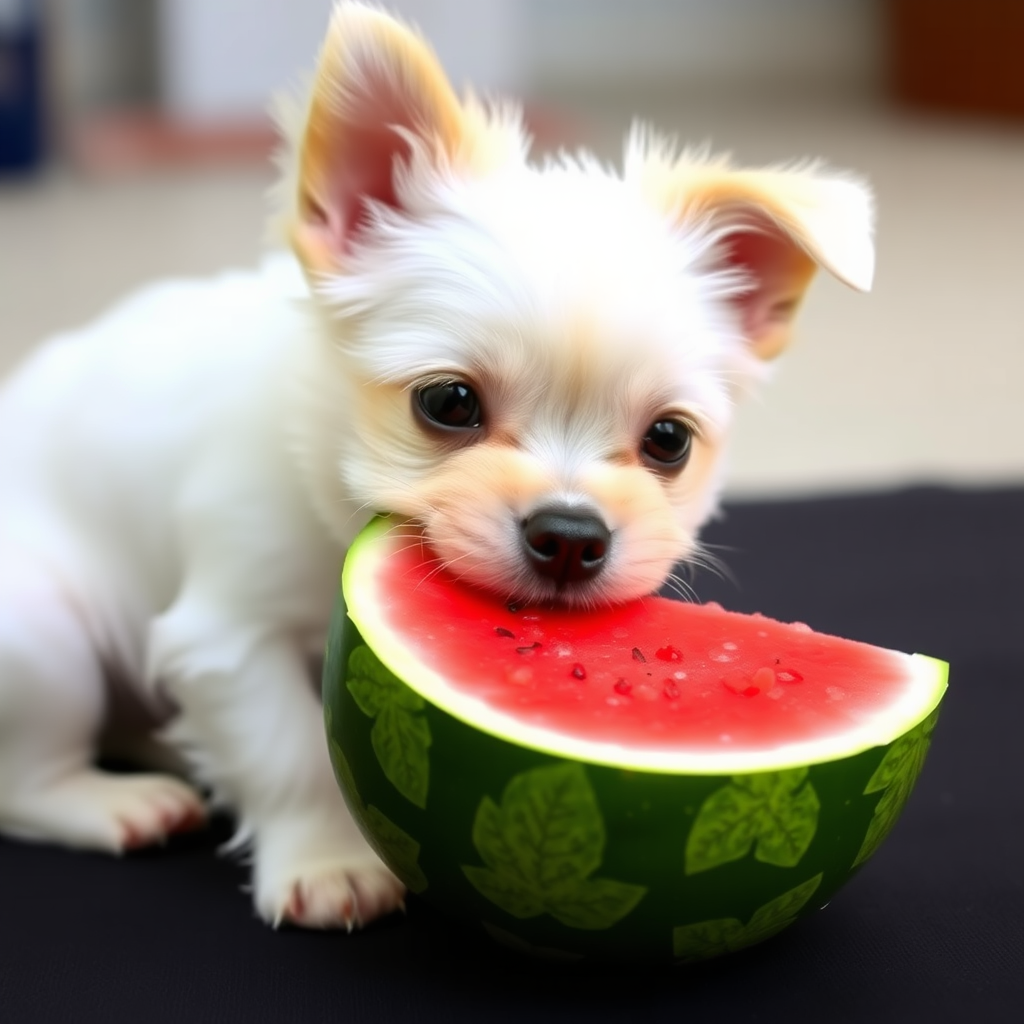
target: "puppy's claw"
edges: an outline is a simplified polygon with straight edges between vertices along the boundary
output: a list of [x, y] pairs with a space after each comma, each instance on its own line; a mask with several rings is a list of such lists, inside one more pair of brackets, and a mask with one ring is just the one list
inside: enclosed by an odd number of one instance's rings
[[292, 889], [288, 904], [285, 911], [285, 916], [290, 920], [298, 923], [304, 919], [306, 912], [306, 904], [301, 891], [301, 883], [295, 883]]
[[292, 880], [285, 889], [284, 898], [263, 910], [264, 917], [275, 929], [285, 924], [311, 928], [344, 928], [348, 934], [402, 905], [400, 884], [383, 865], [365, 865], [347, 868], [320, 865], [318, 870], [313, 868], [301, 878]]
[[151, 845], [163, 844], [170, 835], [204, 824], [206, 816], [205, 807], [198, 793], [176, 778], [154, 774], [117, 775], [91, 769], [58, 780], [32, 793], [26, 836], [60, 841], [72, 846], [105, 850], [116, 855]]

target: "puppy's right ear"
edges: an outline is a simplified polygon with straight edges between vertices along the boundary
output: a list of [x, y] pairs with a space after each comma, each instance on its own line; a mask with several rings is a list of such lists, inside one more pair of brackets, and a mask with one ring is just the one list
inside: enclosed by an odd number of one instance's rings
[[304, 133], [300, 141], [297, 216], [290, 226], [290, 243], [309, 275], [338, 271], [368, 222], [367, 203], [372, 202], [397, 207], [401, 204], [395, 188], [395, 170], [412, 156], [413, 145], [421, 143], [432, 159], [446, 161], [458, 151], [463, 132], [463, 111], [432, 49], [413, 30], [374, 8], [357, 3], [341, 3], [335, 9], [320, 56]]

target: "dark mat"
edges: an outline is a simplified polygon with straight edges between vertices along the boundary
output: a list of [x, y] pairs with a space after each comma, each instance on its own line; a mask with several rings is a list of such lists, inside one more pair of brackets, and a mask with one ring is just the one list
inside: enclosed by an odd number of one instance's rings
[[700, 598], [793, 620], [873, 643], [932, 654], [951, 662], [951, 687], [922, 778], [893, 835], [827, 909], [763, 945], [696, 969], [655, 971], [548, 967], [473, 941], [413, 899], [406, 918], [389, 920], [354, 936], [271, 931], [252, 917], [241, 868], [214, 853], [228, 826], [116, 861], [0, 840], [0, 1022], [159, 1024], [163, 1022], [505, 1022], [797, 1022], [1017, 1021], [1024, 999], [1024, 490], [981, 491], [921, 490], [824, 500], [735, 505], [707, 534], [737, 582], [699, 575], [694, 582]]

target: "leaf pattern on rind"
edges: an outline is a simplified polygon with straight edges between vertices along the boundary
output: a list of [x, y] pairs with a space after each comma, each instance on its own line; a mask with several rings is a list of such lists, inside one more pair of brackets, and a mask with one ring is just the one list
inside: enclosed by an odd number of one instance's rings
[[590, 876], [601, 864], [605, 841], [604, 823], [595, 795], [581, 764], [565, 762], [516, 774], [505, 787], [500, 805], [487, 796], [480, 799], [471, 838], [486, 867], [464, 865], [462, 871], [473, 886], [485, 897], [515, 917], [525, 918], [547, 913], [571, 928], [600, 929], [610, 927], [632, 910], [647, 891], [643, 886]]
[[428, 881], [419, 864], [420, 844], [387, 817], [380, 809], [370, 804], [365, 810], [365, 822], [377, 845], [385, 855], [387, 862], [410, 891], [417, 894], [422, 893], [428, 886]]
[[351, 652], [348, 663], [348, 673], [345, 684], [360, 710], [367, 716], [373, 718], [379, 713], [383, 705], [382, 696], [386, 687], [386, 681], [379, 679], [381, 664], [366, 646], [358, 646]]
[[814, 787], [809, 783], [793, 793], [789, 799], [779, 804], [776, 799], [769, 800], [765, 814], [770, 826], [759, 833], [755, 848], [755, 858], [760, 861], [782, 867], [792, 867], [797, 865], [810, 845], [816, 831], [820, 807], [820, 802]]
[[808, 849], [816, 833], [820, 806], [818, 795], [808, 777], [808, 768], [801, 768], [732, 777], [729, 783], [716, 790], [704, 800], [690, 830], [685, 849], [685, 874], [692, 875], [743, 858], [753, 849], [756, 860], [782, 867], [795, 867]]
[[366, 806], [359, 794], [351, 767], [344, 753], [332, 734], [332, 714], [329, 704], [325, 709], [325, 723], [327, 728], [329, 754], [337, 777], [355, 810], [355, 814], [362, 819], [369, 833], [371, 843], [382, 860], [389, 865], [410, 891], [419, 894], [428, 887], [428, 881], [419, 864], [420, 844], [384, 814], [380, 809], [373, 805]]
[[330, 757], [337, 777], [343, 789], [348, 795], [350, 801], [362, 808], [362, 801], [357, 789], [351, 767], [348, 761], [337, 742], [332, 738], [328, 740]]
[[718, 789], [703, 802], [687, 838], [686, 853], [686, 874], [694, 874], [743, 857], [748, 853], [758, 831], [760, 801], [742, 787], [728, 784]]
[[413, 714], [395, 704], [384, 706], [375, 719], [371, 732], [371, 744], [386, 776], [405, 797], [417, 807], [425, 808], [429, 786], [429, 750], [431, 739], [429, 725], [422, 715]]
[[748, 945], [774, 934], [790, 923], [808, 902], [821, 883], [823, 872], [818, 874], [758, 908], [752, 916], [746, 928], [747, 934], [750, 938]]
[[429, 724], [421, 712], [424, 706], [424, 700], [393, 675], [364, 644], [353, 649], [349, 659], [346, 686], [361, 711], [374, 719], [371, 735], [371, 742], [384, 774], [401, 793], [416, 806], [425, 809], [429, 788], [429, 750], [431, 739]]
[[939, 713], [937, 707], [927, 718], [894, 742], [887, 751], [863, 791], [865, 795], [881, 792], [862, 844], [851, 866], [856, 868], [874, 854], [894, 826], [908, 800], [923, 767]]
[[731, 951], [735, 948], [734, 941], [742, 934], [743, 926], [739, 920], [730, 918], [705, 921], [689, 925], [679, 926], [673, 929], [673, 955], [683, 962], [694, 962], [714, 957]]
[[514, 846], [506, 836], [502, 811], [489, 796], [484, 796], [479, 805], [473, 824], [472, 837], [474, 845], [488, 867], [499, 873], [512, 877], [518, 877], [525, 883], [528, 872], [520, 874], [520, 858]]
[[746, 925], [736, 918], [717, 919], [679, 926], [673, 929], [673, 955], [682, 962], [694, 962], [742, 949], [768, 939], [793, 923], [821, 883], [823, 874], [819, 873], [810, 879], [787, 891], [757, 909]]
[[373, 718], [386, 705], [393, 704], [410, 711], [422, 711], [425, 701], [385, 667], [373, 651], [365, 645], [358, 645], [352, 651], [349, 658], [346, 685], [365, 714]]
[[524, 773], [513, 778], [506, 787], [501, 805], [506, 835], [520, 859], [520, 869], [543, 888], [550, 889], [566, 881], [584, 879], [600, 865], [605, 839], [603, 820], [592, 789], [581, 766], [569, 762], [541, 770], [545, 774]]
[[466, 865], [462, 869], [466, 877], [475, 888], [490, 901], [514, 917], [522, 919], [538, 916], [545, 911], [544, 901], [527, 884], [500, 872], [476, 866]]
[[582, 880], [549, 896], [548, 910], [551, 915], [567, 926], [583, 930], [597, 930], [605, 928], [624, 917], [633, 910], [646, 893], [645, 887], [603, 878]]

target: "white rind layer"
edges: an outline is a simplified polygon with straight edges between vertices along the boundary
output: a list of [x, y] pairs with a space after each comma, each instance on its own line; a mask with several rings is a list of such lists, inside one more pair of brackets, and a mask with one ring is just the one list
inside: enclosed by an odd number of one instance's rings
[[351, 546], [342, 575], [343, 593], [349, 617], [382, 663], [427, 701], [475, 729], [517, 745], [575, 761], [667, 774], [724, 775], [784, 769], [840, 760], [893, 742], [925, 719], [940, 702], [947, 688], [948, 664], [926, 655], [891, 652], [907, 664], [907, 687], [898, 698], [844, 732], [814, 740], [778, 746], [770, 749], [697, 751], [674, 748], [641, 747], [586, 740], [520, 721], [449, 685], [442, 675], [420, 662], [408, 648], [400, 631], [371, 610], [387, 604], [376, 569], [400, 535], [384, 536], [392, 525], [384, 519], [373, 522]]

